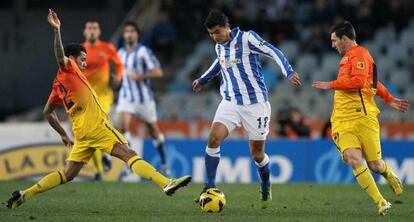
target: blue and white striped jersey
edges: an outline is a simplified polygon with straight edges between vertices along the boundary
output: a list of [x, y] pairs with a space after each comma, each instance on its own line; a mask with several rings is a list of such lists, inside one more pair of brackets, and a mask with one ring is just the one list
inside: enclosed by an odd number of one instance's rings
[[273, 59], [280, 67], [284, 76], [290, 78], [294, 73], [292, 67], [284, 56], [282, 52], [269, 43], [265, 41], [253, 31], [241, 31], [238, 27], [231, 30], [229, 41], [225, 44], [216, 44], [215, 49], [217, 54], [217, 58], [206, 72], [198, 79], [200, 84], [204, 84], [220, 73], [222, 76], [222, 81], [220, 89], [222, 95], [224, 99], [234, 102], [239, 105], [252, 104], [268, 101], [268, 93], [261, 70], [261, 66], [258, 56], [263, 55]]
[[138, 75], [142, 75], [151, 70], [160, 66], [159, 62], [150, 49], [143, 45], [139, 43], [130, 53], [123, 47], [118, 50], [118, 55], [124, 65], [124, 69], [121, 88], [119, 94], [119, 99], [126, 99], [132, 103], [142, 103], [155, 100], [154, 99], [152, 90], [150, 86], [150, 80], [147, 79], [138, 81], [130, 80], [128, 77], [127, 73], [134, 71]]

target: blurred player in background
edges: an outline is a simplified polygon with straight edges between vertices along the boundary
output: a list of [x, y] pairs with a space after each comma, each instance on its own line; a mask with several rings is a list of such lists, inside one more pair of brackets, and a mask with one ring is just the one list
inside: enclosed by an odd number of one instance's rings
[[[216, 43], [215, 50], [218, 57], [204, 74], [193, 82], [193, 88], [195, 92], [199, 92], [204, 84], [221, 73], [223, 81], [220, 89], [223, 99], [217, 109], [209, 134], [205, 157], [205, 165], [207, 173], [207, 182], [202, 192], [210, 188], [216, 187], [215, 180], [217, 168], [220, 160], [220, 143], [236, 128], [241, 126], [248, 132], [250, 151], [257, 166], [261, 179], [261, 209], [267, 208], [272, 198], [270, 177], [269, 158], [265, 151], [265, 141], [268, 134], [271, 112], [267, 89], [265, 85], [258, 56], [263, 55], [274, 60], [280, 67], [284, 76], [288, 78], [293, 85], [300, 86], [300, 79], [287, 60], [279, 50], [252, 31], [242, 31], [238, 28], [230, 29], [228, 17], [220, 11], [212, 10], [206, 19], [205, 25], [210, 36]], [[197, 203], [199, 198], [194, 199]]]
[[154, 141], [154, 144], [159, 153], [161, 165], [161, 171], [164, 175], [168, 175], [169, 171], [164, 150], [164, 136], [160, 131], [157, 125], [157, 117], [156, 106], [153, 93], [150, 84], [150, 80], [156, 78], [161, 78], [163, 73], [159, 62], [150, 49], [139, 43], [140, 31], [136, 23], [128, 21], [124, 25], [123, 35], [125, 46], [118, 50], [118, 54], [124, 65], [124, 71], [121, 88], [119, 93], [118, 104], [116, 109], [120, 116], [120, 130], [128, 141], [132, 138], [129, 131], [132, 118], [136, 117], [144, 121], [151, 137]]
[[[382, 175], [388, 182], [392, 190], [396, 195], [400, 195], [403, 191], [403, 187], [400, 180], [382, 158], [380, 140], [380, 132], [379, 123], [377, 117], [379, 110], [374, 99], [375, 94], [379, 96], [394, 109], [401, 112], [405, 112], [408, 108], [408, 101], [393, 97], [383, 85], [378, 80], [378, 72], [374, 61], [371, 55], [367, 49], [357, 44], [355, 31], [353, 27], [349, 22], [345, 21], [334, 25], [330, 30], [332, 45], [343, 57], [340, 62], [338, 76], [336, 80], [328, 82], [315, 81], [312, 86], [318, 89], [328, 90], [331, 89], [335, 90], [334, 101], [334, 106], [331, 118], [332, 126], [332, 137], [344, 160], [347, 163], [352, 167], [356, 180], [365, 191], [374, 201], [377, 206], [380, 215], [385, 215], [392, 205], [383, 198], [368, 168], [374, 172]], [[367, 160], [368, 169], [364, 164], [363, 159]]]
[[[102, 150], [126, 162], [133, 171], [138, 175], [152, 181], [160, 186], [167, 195], [171, 195], [179, 188], [188, 184], [191, 180], [191, 176], [185, 176], [179, 179], [170, 179], [159, 173], [149, 164], [136, 154], [133, 150], [128, 147], [127, 142], [123, 137], [112, 125], [108, 119], [108, 115], [103, 110], [94, 91], [81, 71], [85, 69], [87, 65], [86, 61], [87, 56], [85, 48], [81, 45], [77, 44], [71, 44], [63, 48], [60, 31], [60, 22], [56, 13], [49, 9], [48, 21], [54, 30], [55, 35], [54, 44], [54, 49], [57, 62], [59, 67], [58, 72], [53, 84], [53, 88], [44, 110], [44, 114], [49, 123], [59, 134], [64, 144], [69, 147], [73, 147], [67, 160], [67, 165], [65, 169], [51, 173], [44, 177], [33, 186], [23, 191], [20, 190], [13, 192], [12, 197], [8, 200], [7, 207], [12, 209], [31, 199], [35, 194], [43, 192], [70, 181], [77, 175], [84, 165], [88, 163], [94, 152], [98, 149]], [[69, 116], [73, 125], [72, 129], [75, 139], [74, 143], [61, 126], [54, 110], [57, 104], [63, 104]]]
[[[105, 42], [100, 40], [101, 30], [98, 21], [90, 20], [85, 23], [84, 35], [85, 41], [82, 45], [84, 46], [88, 54], [87, 61], [88, 66], [83, 72], [88, 81], [96, 93], [96, 94], [104, 112], [109, 114], [113, 100], [113, 94], [112, 85], [119, 85], [121, 79], [123, 67], [122, 63], [118, 56], [115, 48], [111, 43]], [[105, 170], [110, 170], [110, 157], [107, 155], [103, 155], [102, 150], [96, 150], [92, 159], [96, 169], [95, 180], [101, 180], [104, 169], [102, 162], [105, 164]], [[116, 66], [116, 74], [111, 73], [111, 65]]]

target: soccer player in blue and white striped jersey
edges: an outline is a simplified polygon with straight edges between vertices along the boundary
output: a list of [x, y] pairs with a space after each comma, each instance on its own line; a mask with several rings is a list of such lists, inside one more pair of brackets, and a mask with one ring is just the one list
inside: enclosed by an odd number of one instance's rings
[[206, 83], [214, 77], [221, 74], [222, 80], [220, 89], [223, 99], [217, 109], [210, 132], [206, 149], [205, 160], [207, 175], [207, 182], [203, 191], [216, 186], [215, 181], [217, 167], [220, 159], [220, 145], [233, 129], [242, 126], [248, 134], [251, 154], [258, 168], [261, 180], [261, 208], [266, 209], [272, 199], [270, 178], [269, 159], [264, 146], [269, 127], [271, 112], [267, 89], [265, 85], [259, 60], [259, 55], [267, 56], [276, 62], [282, 70], [282, 74], [289, 79], [292, 84], [297, 86], [301, 85], [299, 76], [292, 68], [282, 52], [269, 43], [265, 41], [253, 31], [243, 31], [238, 28], [231, 29], [226, 15], [219, 11], [213, 9], [206, 18], [205, 25], [210, 36], [216, 43], [215, 49], [217, 57], [209, 69], [199, 78], [193, 82], [193, 90], [198, 93]]
[[121, 87], [118, 100], [117, 111], [120, 115], [120, 130], [128, 141], [130, 141], [130, 135], [129, 131], [131, 119], [136, 116], [144, 121], [149, 131], [150, 135], [153, 139], [160, 156], [161, 170], [164, 175], [168, 175], [168, 169], [164, 149], [164, 137], [157, 125], [157, 117], [156, 106], [152, 90], [150, 84], [150, 79], [163, 77], [163, 73], [158, 60], [149, 48], [139, 43], [139, 38], [140, 32], [138, 26], [133, 22], [126, 22], [124, 25], [124, 30], [123, 34], [125, 46], [118, 50], [118, 55], [124, 65], [124, 70]]

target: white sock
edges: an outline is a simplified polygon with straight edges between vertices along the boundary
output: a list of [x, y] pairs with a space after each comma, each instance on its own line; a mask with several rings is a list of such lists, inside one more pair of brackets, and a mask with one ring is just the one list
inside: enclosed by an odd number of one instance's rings
[[214, 157], [220, 157], [220, 146], [216, 148], [212, 148], [206, 147], [206, 151], [205, 149], [207, 155]]
[[259, 163], [255, 161], [255, 163], [258, 167], [262, 167], [269, 163], [270, 161], [268, 155], [265, 153], [264, 159]]

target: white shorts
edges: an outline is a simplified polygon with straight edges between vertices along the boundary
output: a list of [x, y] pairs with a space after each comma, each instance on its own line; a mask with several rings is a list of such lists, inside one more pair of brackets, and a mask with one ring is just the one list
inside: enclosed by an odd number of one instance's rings
[[226, 100], [222, 100], [217, 109], [213, 122], [219, 122], [225, 125], [230, 133], [232, 131], [236, 128], [243, 126], [246, 131], [248, 135], [249, 140], [265, 140], [269, 132], [269, 127], [271, 112], [271, 107], [269, 102], [265, 102], [248, 105], [238, 105]]
[[148, 123], [156, 123], [157, 121], [157, 117], [156, 106], [155, 101], [147, 101], [143, 103], [135, 102], [131, 102], [126, 99], [122, 99], [120, 98], [117, 105], [116, 109], [117, 113], [124, 112], [130, 113], [134, 115], [135, 117], [144, 121]]

